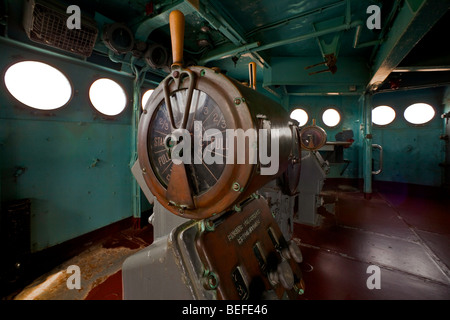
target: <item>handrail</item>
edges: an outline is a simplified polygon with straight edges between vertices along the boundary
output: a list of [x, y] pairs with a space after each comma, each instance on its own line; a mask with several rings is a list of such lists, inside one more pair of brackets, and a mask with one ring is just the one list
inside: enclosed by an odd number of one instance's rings
[[374, 175], [378, 175], [382, 173], [383, 169], [383, 150], [382, 146], [377, 144], [373, 144], [372, 147], [372, 148], [376, 148], [380, 150], [379, 168], [380, 169], [376, 171], [372, 171], [373, 176]]

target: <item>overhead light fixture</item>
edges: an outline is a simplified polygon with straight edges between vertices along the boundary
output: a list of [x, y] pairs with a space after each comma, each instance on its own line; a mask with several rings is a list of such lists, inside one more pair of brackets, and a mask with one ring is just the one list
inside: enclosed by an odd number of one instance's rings
[[402, 72], [441, 72], [450, 71], [450, 66], [428, 66], [430, 67], [425, 66], [421, 67], [420, 66], [416, 67], [399, 67], [392, 71], [395, 72], [399, 73]]
[[166, 70], [168, 73], [171, 65], [170, 59], [170, 55], [166, 48], [161, 45], [157, 44], [152, 44], [154, 45], [150, 45], [146, 52], [145, 51], [144, 58], [145, 60], [148, 65], [149, 66], [154, 69], [161, 69]]
[[129, 52], [133, 49], [135, 42], [134, 36], [131, 30], [125, 25], [121, 23], [113, 23], [105, 26], [103, 32], [102, 36], [102, 40], [106, 47], [107, 47], [117, 54], [125, 54]]

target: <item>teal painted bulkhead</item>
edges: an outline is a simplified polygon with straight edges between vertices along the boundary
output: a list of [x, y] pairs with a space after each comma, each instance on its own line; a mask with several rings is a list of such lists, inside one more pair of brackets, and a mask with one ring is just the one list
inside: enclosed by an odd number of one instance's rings
[[[450, 104], [443, 104], [444, 99], [445, 87], [380, 93], [373, 96], [371, 100], [372, 108], [382, 105], [391, 106], [396, 112], [396, 118], [392, 123], [386, 126], [373, 125], [373, 136], [372, 143], [381, 145], [383, 149], [383, 172], [379, 175], [373, 176], [373, 181], [385, 181], [439, 187], [444, 184], [444, 176], [442, 164], [445, 160], [445, 141], [439, 138], [445, 133], [445, 121], [440, 116], [445, 112], [444, 107]], [[312, 125], [312, 120], [316, 119], [316, 124], [326, 130], [329, 141], [336, 141], [336, 135], [345, 130], [352, 130], [354, 142], [350, 147], [344, 149], [344, 159], [351, 162], [343, 173], [345, 163], [332, 164], [327, 178], [363, 179], [362, 161], [364, 149], [362, 126], [363, 126], [363, 109], [360, 96], [309, 96], [297, 97], [293, 96], [289, 100], [291, 112], [297, 108], [302, 108], [308, 113], [309, 119], [308, 125]], [[430, 105], [435, 109], [436, 115], [430, 122], [422, 125], [412, 125], [405, 120], [404, 113], [407, 107], [416, 103], [425, 103]], [[327, 127], [322, 120], [322, 113], [329, 108], [333, 108], [339, 111], [341, 118], [340, 124], [333, 128]], [[379, 150], [373, 149], [373, 168], [375, 172], [379, 167]]]
[[[387, 181], [421, 185], [439, 187], [443, 185], [443, 169], [441, 165], [445, 158], [445, 142], [440, 138], [444, 130], [444, 121], [440, 116], [445, 112], [443, 103], [445, 87], [383, 93], [374, 95], [373, 102], [374, 107], [382, 105], [391, 106], [396, 112], [396, 118], [392, 123], [386, 126], [373, 125], [373, 143], [381, 145], [384, 150], [384, 159], [383, 172], [379, 175], [374, 177], [374, 181]], [[425, 103], [431, 105], [435, 111], [435, 117], [428, 123], [421, 125], [414, 125], [407, 122], [404, 117], [405, 109], [414, 103]], [[374, 152], [374, 159], [378, 159], [378, 155]], [[378, 168], [378, 162], [373, 165]]]
[[[309, 114], [309, 125], [313, 119], [327, 131], [329, 141], [335, 141], [337, 133], [352, 129], [354, 143], [344, 151], [344, 158], [350, 163], [344, 172], [345, 163], [332, 165], [328, 178], [366, 179], [366, 185], [371, 185], [369, 152], [364, 145], [377, 142], [384, 147], [384, 171], [372, 180], [440, 186], [443, 180], [442, 164], [445, 154], [445, 141], [438, 139], [445, 129], [441, 114], [449, 111], [448, 89], [445, 99], [443, 88], [388, 92], [363, 97], [389, 86], [389, 75], [399, 67], [408, 71], [435, 66], [434, 54], [448, 62], [447, 55], [441, 56], [441, 50], [431, 50], [423, 59], [423, 52], [412, 50], [420, 39], [428, 47], [444, 29], [440, 23], [433, 31], [433, 25], [447, 12], [441, 21], [448, 22], [448, 1], [359, 1], [351, 0], [333, 1], [256, 1], [243, 4], [239, 1], [202, 0], [197, 8], [189, 1], [156, 1], [157, 6], [150, 8], [142, 1], [80, 1], [76, 1], [86, 14], [95, 18], [101, 31], [106, 21], [123, 21], [132, 28], [138, 39], [169, 46], [167, 14], [174, 9], [182, 9], [186, 15], [185, 49], [193, 54], [200, 65], [220, 68], [231, 77], [243, 82], [248, 81], [248, 62], [257, 61], [257, 90], [280, 103], [287, 109], [304, 108]], [[136, 156], [137, 105], [132, 98], [138, 95], [130, 67], [130, 56], [113, 55], [99, 37], [92, 57], [84, 61], [29, 41], [22, 27], [22, 1], [3, 1], [9, 11], [0, 24], [4, 34], [0, 40], [0, 202], [7, 202], [22, 199], [31, 199], [31, 248], [33, 252], [40, 251], [129, 217], [136, 217], [150, 205], [143, 200], [139, 203], [139, 190], [129, 168]], [[71, 80], [74, 92], [71, 101], [61, 109], [45, 112], [33, 110], [16, 101], [7, 91], [2, 80], [8, 66], [21, 60], [38, 60], [57, 67]], [[128, 94], [128, 105], [124, 112], [116, 117], [106, 118], [93, 109], [89, 101], [88, 92], [93, 80], [106, 76], [120, 83]], [[403, 118], [404, 108], [416, 102], [427, 102], [437, 110], [434, 120], [423, 126], [408, 125]], [[396, 110], [397, 118], [390, 126], [365, 128], [365, 109], [386, 103]], [[382, 30], [365, 29], [368, 4], [379, 4], [382, 8]], [[322, 112], [331, 106], [340, 112], [342, 121], [336, 128], [327, 128], [322, 121]], [[197, 41], [201, 26], [208, 27], [212, 50], [199, 47]], [[334, 54], [337, 59], [337, 73], [323, 72], [324, 54]], [[436, 63], [445, 67], [426, 79], [433, 79], [442, 73], [438, 84], [447, 85], [448, 63]], [[413, 85], [431, 84], [415, 77]], [[373, 151], [374, 169], [378, 167], [377, 151]], [[414, 72], [407, 72], [401, 76], [407, 81]], [[115, 60], [124, 62], [115, 64], [107, 59]], [[368, 132], [373, 138], [366, 138]]]
[[[130, 170], [132, 127], [133, 78], [97, 70], [86, 65], [81, 60], [79, 64], [0, 43], [0, 70], [2, 77], [0, 95], [0, 160], [1, 202], [7, 202], [22, 199], [31, 199], [31, 251], [36, 252], [132, 216], [132, 185], [134, 181]], [[22, 60], [35, 60], [47, 63], [58, 68], [70, 79], [74, 93], [69, 103], [61, 109], [50, 111], [40, 111], [32, 109], [15, 100], [7, 91], [3, 80], [3, 76], [8, 66]], [[124, 112], [116, 117], [106, 118], [96, 111], [89, 102], [89, 88], [93, 81], [103, 77], [109, 77], [122, 85], [128, 96], [128, 105]]]

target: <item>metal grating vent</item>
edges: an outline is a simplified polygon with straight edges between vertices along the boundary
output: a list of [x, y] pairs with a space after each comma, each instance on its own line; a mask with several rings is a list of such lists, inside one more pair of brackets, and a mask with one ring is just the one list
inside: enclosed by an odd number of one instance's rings
[[59, 10], [43, 4], [30, 1], [28, 7], [25, 12], [24, 21], [25, 29], [30, 40], [53, 47], [85, 57], [89, 57], [91, 55], [97, 39], [98, 31], [94, 22], [84, 20], [81, 24], [81, 29], [69, 29], [67, 26], [67, 19], [70, 17], [63, 10]]

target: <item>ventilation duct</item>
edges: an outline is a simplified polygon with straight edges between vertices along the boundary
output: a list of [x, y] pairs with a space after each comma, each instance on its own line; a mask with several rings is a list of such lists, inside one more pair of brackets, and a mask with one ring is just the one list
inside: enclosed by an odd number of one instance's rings
[[25, 4], [23, 22], [25, 30], [30, 40], [68, 52], [85, 57], [89, 57], [91, 55], [97, 39], [98, 31], [95, 21], [92, 19], [84, 17], [81, 18], [81, 29], [69, 29], [67, 26], [67, 19], [71, 16], [66, 13], [67, 8], [63, 7], [62, 5], [51, 2], [39, 0], [26, 0]]

